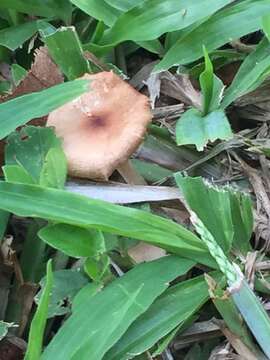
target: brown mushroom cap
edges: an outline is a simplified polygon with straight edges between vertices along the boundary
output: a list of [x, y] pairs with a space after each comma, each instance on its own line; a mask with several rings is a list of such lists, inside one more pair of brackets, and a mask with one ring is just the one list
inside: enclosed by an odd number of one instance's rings
[[48, 117], [47, 126], [53, 126], [57, 135], [63, 139], [63, 148], [68, 160], [69, 174], [79, 177], [106, 180], [119, 165], [126, 161], [139, 145], [142, 141], [148, 124], [152, 119], [148, 98], [137, 91], [112, 72], [102, 72], [97, 74], [86, 74], [81, 78], [90, 80], [90, 90], [78, 98], [66, 104], [50, 113]]

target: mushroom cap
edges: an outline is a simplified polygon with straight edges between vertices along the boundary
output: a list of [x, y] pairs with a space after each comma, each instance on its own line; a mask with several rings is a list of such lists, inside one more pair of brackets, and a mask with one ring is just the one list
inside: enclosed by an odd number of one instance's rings
[[112, 72], [102, 72], [95, 74], [86, 74], [80, 78], [90, 80], [89, 92], [85, 93], [78, 98], [66, 104], [50, 113], [47, 122], [47, 126], [53, 126], [57, 135], [63, 139], [63, 147], [68, 162], [69, 174], [74, 176], [99, 180], [107, 180], [117, 166], [125, 162], [136, 149], [142, 141], [148, 125], [152, 118], [148, 98], [138, 92], [126, 82]]

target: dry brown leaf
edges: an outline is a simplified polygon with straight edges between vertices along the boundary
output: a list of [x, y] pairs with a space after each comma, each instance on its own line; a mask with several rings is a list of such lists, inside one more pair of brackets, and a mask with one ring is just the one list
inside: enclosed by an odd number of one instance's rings
[[128, 250], [128, 255], [137, 263], [147, 262], [158, 259], [167, 255], [165, 250], [155, 246], [147, 244], [143, 242], [140, 242], [140, 243], [133, 247]]
[[14, 90], [11, 95], [8, 95], [2, 98], [1, 101], [5, 101], [25, 94], [42, 90], [63, 82], [64, 78], [56, 64], [52, 60], [50, 56], [46, 47], [41, 47], [35, 50], [35, 58], [30, 70], [23, 80], [19, 84]]

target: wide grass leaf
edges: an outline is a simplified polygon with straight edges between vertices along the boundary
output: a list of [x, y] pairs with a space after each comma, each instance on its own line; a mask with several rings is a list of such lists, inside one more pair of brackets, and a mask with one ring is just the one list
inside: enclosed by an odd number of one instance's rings
[[90, 71], [89, 66], [87, 61], [84, 57], [82, 47], [78, 36], [74, 27], [62, 27], [53, 33], [49, 35], [44, 35], [43, 39], [48, 48], [50, 54], [57, 65], [61, 68], [62, 72], [66, 75], [69, 80], [73, 80], [83, 75]]
[[194, 264], [192, 261], [186, 260], [173, 256], [168, 256], [155, 261], [139, 265], [120, 278], [114, 281], [102, 291], [89, 299], [87, 296], [84, 302], [80, 302], [80, 309], [74, 312], [62, 327], [45, 350], [41, 358], [43, 360], [53, 359], [56, 360], [63, 360], [76, 359], [87, 360], [91, 357], [92, 359], [101, 360], [104, 355], [123, 334], [137, 317], [146, 311], [156, 298], [164, 292], [168, 286], [170, 281], [181, 275], [185, 274]]
[[10, 27], [0, 30], [0, 45], [1, 45], [8, 48], [9, 49], [14, 51], [37, 32], [37, 25], [36, 21], [31, 21], [33, 22], [26, 22], [26, 23], [15, 26]]
[[102, 42], [105, 44], [113, 43], [114, 44], [127, 40], [139, 41], [152, 40], [167, 32], [171, 32], [185, 28], [198, 21], [213, 14], [218, 10], [231, 2], [230, 0], [165, 0], [147, 0], [145, 1], [129, 11], [124, 13], [118, 18], [113, 26], [106, 34]]
[[269, 340], [270, 336], [270, 321], [269, 316], [260, 300], [257, 297], [248, 284], [247, 281], [242, 279], [241, 284], [239, 287], [236, 283], [232, 292], [232, 297], [235, 303], [242, 315], [254, 336], [267, 356], [267, 358], [270, 358], [270, 344]]
[[[76, 269], [63, 269], [65, 270], [53, 271], [53, 285], [51, 291], [51, 295], [50, 302], [48, 308], [48, 313], [47, 318], [51, 318], [55, 316], [63, 315], [69, 313], [71, 310], [71, 304], [73, 299], [80, 290], [89, 283], [88, 278]], [[47, 275], [41, 279], [40, 283], [39, 283], [41, 287], [40, 291], [36, 294], [35, 299], [36, 303], [39, 304], [43, 295], [44, 290], [46, 287], [47, 279]]]
[[270, 12], [270, 4], [269, 0], [243, 0], [245, 1], [235, 2], [230, 6], [219, 11], [204, 22], [200, 24], [194, 29], [186, 31], [175, 44], [168, 51], [161, 62], [153, 69], [158, 72], [159, 71], [166, 70], [175, 65], [191, 63], [203, 56], [203, 44], [209, 52], [216, 49], [225, 44], [230, 40], [237, 39], [249, 33], [259, 30], [262, 26], [262, 16]]
[[70, 2], [67, 0], [26, 0], [28, 1], [22, 0], [0, 0], [0, 8], [16, 10], [24, 14], [28, 14], [46, 17], [53, 17], [57, 16], [67, 22], [70, 20], [72, 9]]
[[[155, 343], [168, 334], [175, 328], [182, 325], [192, 317], [209, 298], [208, 287], [203, 276], [182, 282], [168, 289], [151, 305], [147, 311], [143, 314], [134, 322], [123, 336], [109, 352], [105, 355], [104, 360], [125, 360], [130, 359], [152, 347]], [[220, 275], [216, 274], [216, 279], [220, 278]]]
[[210, 184], [206, 184], [201, 177], [191, 178], [193, 177], [184, 177], [177, 172], [175, 179], [183, 194], [191, 210], [194, 211], [214, 237], [215, 240], [225, 253], [228, 253], [232, 246], [239, 251], [239, 250], [245, 255], [250, 249], [250, 240], [253, 228], [253, 224], [252, 205], [250, 197], [244, 193], [237, 192], [232, 188], [227, 187], [223, 188], [214, 187]]
[[106, 3], [115, 8], [123, 12], [125, 12], [139, 5], [145, 1], [145, 0], [109, 0], [105, 0]]
[[33, 126], [27, 126], [18, 131], [14, 132], [7, 137], [7, 144], [5, 148], [5, 160], [6, 166], [13, 165], [19, 165], [34, 179], [37, 184], [39, 184], [41, 172], [44, 166], [45, 160], [50, 149], [55, 148], [61, 148], [61, 141], [56, 136], [53, 129]]
[[213, 66], [206, 49], [204, 47], [205, 70], [201, 74], [199, 78], [200, 82], [201, 89], [203, 97], [203, 105], [202, 112], [204, 116], [213, 111], [217, 110], [220, 104], [221, 99], [224, 86], [222, 82], [214, 73]]
[[270, 59], [269, 55], [270, 51], [270, 44], [267, 38], [264, 38], [257, 46], [255, 50], [250, 54], [246, 57], [241, 66], [233, 80], [232, 84], [228, 88], [225, 92], [221, 105], [224, 109], [230, 105], [233, 101], [258, 87], [265, 79], [269, 75], [270, 71]]
[[0, 105], [0, 139], [2, 139], [8, 135], [18, 127], [24, 124], [32, 119], [46, 115], [53, 110], [81, 95], [89, 89], [89, 81], [85, 80], [75, 80], [75, 81], [63, 83], [64, 84], [57, 85], [42, 91], [21, 96], [1, 104]]
[[206, 247], [198, 237], [183, 227], [171, 221], [144, 211], [115, 205], [99, 200], [95, 200], [65, 191], [53, 189], [45, 188], [35, 185], [14, 184], [5, 182], [0, 182], [0, 209], [7, 210], [21, 216], [29, 216], [43, 218], [58, 222], [67, 223], [78, 226], [92, 228], [125, 236], [148, 242], [167, 249], [180, 255], [210, 266], [216, 267], [216, 263], [212, 259]]
[[110, 5], [104, 0], [71, 0], [72, 3], [89, 15], [103, 22], [108, 26], [112, 26], [116, 19], [120, 16], [121, 12], [114, 7]]
[[66, 181], [67, 173], [67, 160], [64, 152], [61, 147], [54, 147], [49, 150], [44, 161], [40, 176], [40, 185], [54, 188], [63, 189]]
[[42, 295], [40, 299], [39, 305], [31, 323], [29, 335], [28, 345], [26, 354], [24, 360], [35, 360], [40, 359], [42, 348], [43, 336], [46, 324], [48, 312], [48, 308], [50, 300], [53, 283], [53, 277], [51, 259], [47, 264], [46, 280], [46, 284]]
[[41, 229], [38, 234], [41, 239], [54, 248], [58, 249], [69, 256], [76, 257], [83, 257], [96, 256], [100, 254], [106, 250], [104, 240], [100, 232], [92, 229], [87, 229], [67, 224], [52, 224], [54, 225], [49, 225]]
[[194, 144], [198, 151], [202, 151], [209, 141], [213, 142], [218, 139], [227, 140], [232, 138], [233, 134], [228, 120], [223, 110], [219, 110], [213, 111], [206, 115], [207, 116], [202, 116], [201, 112], [197, 110], [192, 108], [185, 112], [177, 122], [176, 127], [176, 140], [178, 145], [183, 145]]

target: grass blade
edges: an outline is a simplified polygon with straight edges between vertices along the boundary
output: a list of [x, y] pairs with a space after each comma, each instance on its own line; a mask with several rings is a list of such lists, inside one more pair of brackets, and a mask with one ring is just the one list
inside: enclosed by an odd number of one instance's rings
[[36, 20], [31, 22], [27, 22], [19, 25], [6, 28], [0, 30], [0, 45], [7, 47], [9, 49], [14, 51], [37, 32], [37, 24]]
[[265, 37], [257, 46], [255, 51], [250, 54], [246, 58], [241, 65], [239, 70], [234, 78], [232, 83], [229, 87], [225, 92], [221, 105], [223, 109], [229, 106], [233, 101], [258, 87], [265, 79], [269, 75], [270, 69], [270, 60], [269, 58], [270, 46], [269, 42]]
[[2, 139], [8, 135], [18, 127], [24, 124], [34, 118], [37, 118], [45, 115], [67, 102], [72, 100], [88, 90], [89, 86], [89, 81], [85, 80], [74, 80], [76, 81], [60, 84], [42, 91], [18, 97], [4, 103], [0, 104], [0, 139]]
[[187, 257], [212, 267], [216, 267], [216, 265], [202, 241], [191, 232], [179, 225], [171, 221], [144, 211], [107, 203], [103, 201], [90, 199], [79, 195], [60, 190], [46, 188], [35, 185], [14, 184], [5, 182], [0, 182], [0, 194], [1, 198], [0, 209], [8, 210], [20, 216], [26, 216], [37, 217], [78, 226], [92, 228], [134, 238], [148, 242], [167, 249], [184, 257]]
[[57, 65], [61, 68], [62, 72], [66, 75], [69, 80], [73, 80], [85, 74], [90, 71], [87, 60], [84, 57], [82, 47], [78, 36], [74, 27], [62, 27], [56, 31], [52, 34], [42, 37], [48, 48], [50, 54]]
[[237, 39], [249, 33], [259, 30], [262, 26], [262, 16], [270, 12], [270, 4], [268, 0], [247, 0], [239, 2], [234, 2], [231, 6], [221, 10], [217, 13], [191, 31], [187, 31], [175, 44], [166, 54], [161, 62], [155, 67], [154, 71], [158, 72], [164, 70], [166, 70], [175, 65], [183, 64], [182, 65], [195, 61], [203, 56], [203, 44], [207, 48], [208, 52], [212, 51], [227, 43], [229, 38], [230, 40]]
[[[152, 347], [159, 340], [172, 331], [176, 327], [184, 325], [194, 313], [198, 311], [205, 302], [209, 299], [208, 288], [203, 276], [199, 276], [190, 280], [185, 281], [178, 284], [165, 291], [150, 307], [150, 308], [135, 321], [120, 340], [116, 344], [105, 356], [103, 360], [121, 360], [130, 359]], [[215, 276], [216, 280], [220, 280], [220, 273]], [[192, 294], [196, 294], [195, 298]]]
[[228, 0], [167, 0], [147, 0], [138, 6], [123, 14], [118, 18], [113, 26], [106, 34], [102, 40], [102, 43], [107, 44], [116, 44], [126, 40], [141, 41], [152, 40], [157, 38], [166, 32], [170, 32], [183, 29], [200, 20], [211, 15], [221, 8], [230, 3]]
[[[195, 263], [173, 256], [168, 256], [155, 261], [139, 265], [114, 281], [102, 291], [92, 297], [86, 297], [84, 301], [80, 303], [79, 309], [75, 309], [72, 315], [65, 323], [45, 350], [41, 358], [43, 360], [55, 359], [53, 360], [90, 359], [101, 360], [107, 351], [123, 334], [137, 317], [147, 310], [156, 298], [165, 291], [171, 281], [178, 276], [185, 274]], [[104, 309], [111, 309], [105, 312]]]
[[50, 259], [47, 264], [47, 269], [46, 284], [37, 309], [31, 324], [28, 343], [27, 351], [24, 360], [36, 360], [40, 359], [42, 348], [43, 336], [47, 319], [49, 303], [53, 284], [53, 279], [52, 264]]

